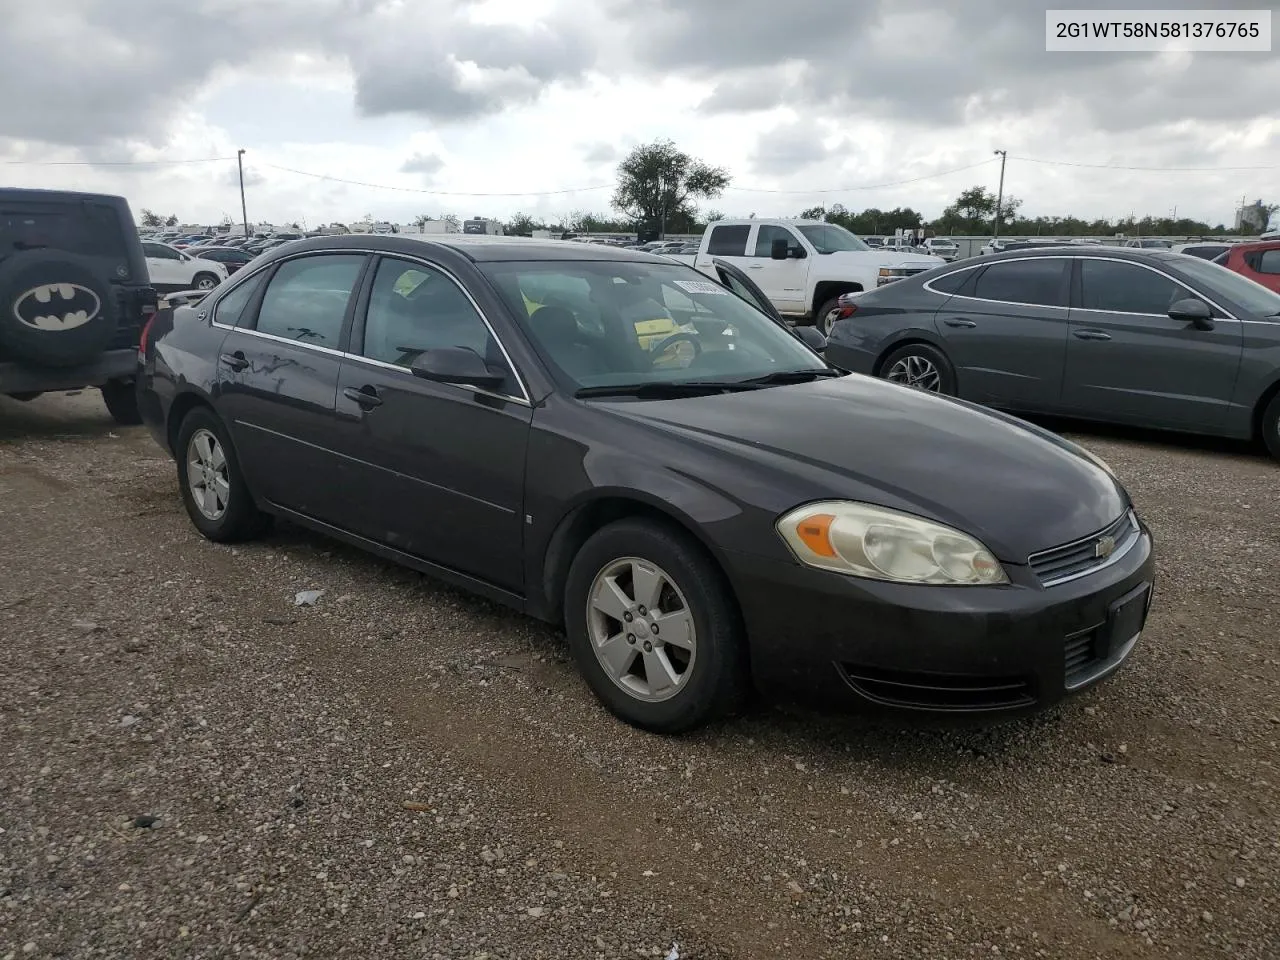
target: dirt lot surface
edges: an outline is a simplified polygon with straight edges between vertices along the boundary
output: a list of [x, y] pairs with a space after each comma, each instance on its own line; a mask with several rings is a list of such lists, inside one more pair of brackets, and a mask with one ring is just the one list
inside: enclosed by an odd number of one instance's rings
[[[1280, 466], [1241, 447], [1110, 433], [1078, 436], [1121, 474], [1158, 539], [1160, 577], [1151, 625], [1131, 663], [1108, 683], [1033, 721], [973, 730], [904, 729], [767, 708], [684, 740], [645, 736], [609, 718], [579, 680], [555, 631], [292, 527], [234, 550], [202, 541], [181, 511], [172, 464], [141, 429], [114, 428], [94, 394], [0, 403], [0, 958], [602, 958], [678, 956], [691, 958], [1277, 957], [1280, 945]], [[315, 607], [295, 607], [296, 591], [324, 589]]]

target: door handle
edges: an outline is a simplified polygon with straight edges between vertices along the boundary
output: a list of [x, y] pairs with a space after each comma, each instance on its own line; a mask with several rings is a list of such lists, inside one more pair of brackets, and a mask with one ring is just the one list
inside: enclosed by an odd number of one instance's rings
[[961, 328], [967, 328], [969, 329], [976, 328], [977, 325], [975, 321], [959, 318], [948, 318], [943, 321], [947, 326]]
[[751, 269], [763, 269], [764, 264], [750, 264], [749, 267]]
[[1073, 336], [1079, 339], [1086, 340], [1104, 341], [1111, 340], [1111, 336], [1103, 331], [1094, 329], [1073, 330]]
[[238, 351], [234, 353], [224, 353], [220, 355], [220, 361], [232, 370], [236, 372], [242, 371], [249, 366], [249, 362], [244, 356], [242, 352]]
[[371, 408], [382, 404], [383, 401], [374, 388], [368, 387], [361, 389], [347, 387], [342, 390], [344, 397], [353, 401], [365, 408]]

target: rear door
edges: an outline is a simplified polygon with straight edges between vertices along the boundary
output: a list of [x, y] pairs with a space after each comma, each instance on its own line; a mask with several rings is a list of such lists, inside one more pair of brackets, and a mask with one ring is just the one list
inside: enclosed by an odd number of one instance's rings
[[1243, 259], [1247, 269], [1246, 276], [1276, 292], [1280, 292], [1280, 244], [1273, 248], [1249, 251], [1244, 254]]
[[711, 224], [707, 232], [707, 243], [695, 260], [695, 265], [705, 272], [712, 272], [714, 258], [718, 257], [727, 260], [741, 269], [748, 268], [747, 251], [747, 243], [753, 227], [748, 224]]
[[1059, 402], [1065, 361], [1068, 327], [1069, 258], [1063, 257], [1031, 257], [993, 262], [982, 267], [937, 312], [934, 320], [955, 370], [962, 396], [975, 401], [1013, 409], [1050, 410]]
[[[353, 482], [345, 522], [361, 536], [518, 593], [523, 591], [523, 496], [525, 456], [533, 410], [525, 391], [490, 326], [460, 282], [441, 269], [419, 262], [384, 256], [376, 267], [363, 322], [357, 322], [350, 354], [342, 363], [336, 400], [340, 430], [340, 448]], [[423, 350], [444, 347], [467, 347], [485, 358], [491, 370], [506, 374], [504, 385], [491, 390], [427, 381], [414, 375], [409, 365]]]
[[[227, 328], [217, 367], [217, 404], [230, 428], [245, 473], [254, 492], [273, 503], [315, 519], [340, 525], [349, 497], [340, 477], [340, 461], [335, 453], [336, 419], [335, 401], [344, 343], [354, 308], [355, 293], [368, 257], [359, 253], [316, 253], [285, 260], [248, 284], [237, 286], [214, 306], [213, 323]], [[250, 300], [237, 310], [227, 302], [237, 297]]]
[[1079, 258], [1074, 281], [1063, 403], [1068, 412], [1102, 420], [1165, 428], [1213, 431], [1223, 424], [1234, 390], [1242, 353], [1242, 325], [1214, 306], [1214, 329], [1202, 331], [1187, 321], [1170, 318], [1167, 310], [1180, 299], [1193, 298], [1213, 302], [1152, 265], [1120, 259]]

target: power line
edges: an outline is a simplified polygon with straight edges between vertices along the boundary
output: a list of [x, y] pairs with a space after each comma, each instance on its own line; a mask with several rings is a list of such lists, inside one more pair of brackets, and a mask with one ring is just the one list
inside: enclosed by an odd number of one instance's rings
[[157, 166], [206, 163], [235, 160], [236, 156], [144, 161], [139, 160], [129, 161], [50, 161], [28, 160], [2, 160], [0, 164], [7, 165], [48, 166]]
[[1109, 169], [1131, 171], [1160, 172], [1223, 172], [1280, 170], [1280, 166], [1274, 165], [1222, 167], [1182, 167], [1097, 164], [1016, 156], [1009, 159], [1040, 164], [1095, 169]]
[[946, 176], [956, 173], [981, 167], [996, 162], [993, 158], [964, 166], [912, 178], [881, 183], [817, 189], [787, 190], [729, 186], [725, 190], [733, 191], [774, 194], [809, 195], [814, 194], [851, 192], [878, 189], [914, 183]]

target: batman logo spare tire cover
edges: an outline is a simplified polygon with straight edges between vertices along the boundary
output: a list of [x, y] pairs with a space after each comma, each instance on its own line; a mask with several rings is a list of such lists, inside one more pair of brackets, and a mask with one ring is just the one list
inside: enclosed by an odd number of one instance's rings
[[65, 367], [91, 362], [109, 345], [117, 329], [119, 307], [110, 284], [86, 258], [60, 251], [34, 250], [13, 253], [0, 262], [0, 350], [15, 359], [42, 366]]

